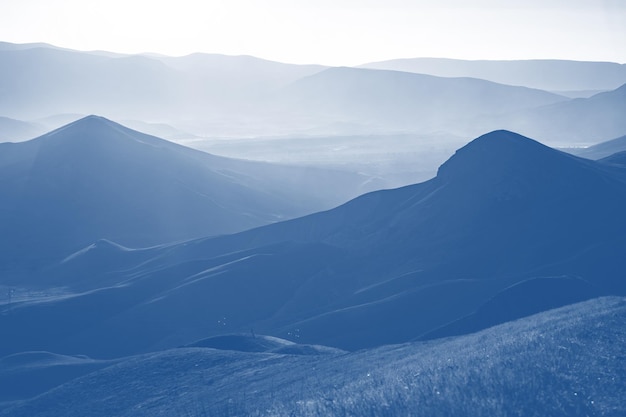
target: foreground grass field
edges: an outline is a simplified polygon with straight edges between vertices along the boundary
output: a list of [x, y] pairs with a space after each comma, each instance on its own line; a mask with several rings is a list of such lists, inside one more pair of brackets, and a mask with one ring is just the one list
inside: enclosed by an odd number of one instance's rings
[[31, 400], [13, 404], [1, 412], [0, 416], [156, 416], [160, 415], [197, 416], [537, 416], [626, 416], [626, 406], [622, 400], [626, 395], [626, 299], [612, 297], [592, 300], [501, 325], [470, 335], [427, 342], [416, 342], [348, 353], [290, 346], [286, 355], [279, 350], [258, 353], [202, 348], [184, 348], [133, 357], [122, 362], [76, 379]]

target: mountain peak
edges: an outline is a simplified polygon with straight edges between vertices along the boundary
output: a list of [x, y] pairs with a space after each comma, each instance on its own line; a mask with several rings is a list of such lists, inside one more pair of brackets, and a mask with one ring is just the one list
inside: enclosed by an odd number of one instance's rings
[[64, 126], [60, 129], [67, 128], [85, 127], [92, 128], [100, 127], [109, 126], [107, 127], [116, 126], [120, 126], [119, 124], [112, 121], [104, 117], [96, 115], [88, 115]]
[[509, 171], [518, 171], [522, 169], [530, 169], [541, 159], [555, 157], [562, 153], [539, 143], [534, 140], [513, 132], [505, 130], [497, 130], [480, 136], [455, 152], [453, 156], [440, 166], [437, 177], [444, 180], [491, 173], [496, 175]]
[[55, 136], [59, 133], [71, 131], [79, 131], [83, 132], [87, 131], [92, 132], [97, 132], [106, 129], [108, 130], [112, 128], [123, 127], [117, 123], [110, 120], [104, 117], [96, 115], [88, 115], [58, 128], [42, 136], [44, 137]]
[[463, 147], [457, 150], [456, 154], [465, 154], [477, 152], [483, 153], [488, 152], [505, 152], [510, 151], [521, 152], [531, 152], [543, 150], [550, 150], [550, 148], [534, 140], [514, 132], [506, 130], [496, 130], [480, 136], [473, 140]]
[[97, 143], [102, 144], [109, 144], [106, 146], [123, 146], [130, 143], [139, 143], [159, 146], [170, 143], [162, 139], [133, 130], [104, 117], [95, 115], [89, 115], [59, 128], [40, 137], [34, 140], [41, 144], [45, 143], [49, 146], [65, 146], [62, 144], [74, 146], [81, 144], [84, 146], [90, 146]]
[[90, 121], [110, 122], [112, 122], [112, 121], [102, 116], [92, 114], [79, 119], [75, 122], [74, 123]]

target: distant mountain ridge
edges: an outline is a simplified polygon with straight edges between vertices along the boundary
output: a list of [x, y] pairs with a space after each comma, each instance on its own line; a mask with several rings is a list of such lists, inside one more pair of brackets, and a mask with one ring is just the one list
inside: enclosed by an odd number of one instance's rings
[[300, 123], [313, 126], [338, 120], [346, 124], [363, 125], [375, 132], [379, 130], [386, 131], [420, 130], [428, 132], [443, 130], [454, 132], [464, 132], [474, 123], [474, 119], [519, 111], [570, 100], [555, 94], [523, 87], [514, 87], [473, 78], [448, 78], [394, 71], [340, 67], [328, 69], [298, 80], [279, 91], [273, 104], [278, 115], [295, 115]]
[[626, 83], [614, 90], [600, 93], [588, 98], [580, 98], [565, 102], [552, 104], [507, 115], [495, 121], [508, 128], [553, 144], [559, 143], [566, 144], [597, 144], [623, 135], [626, 131], [626, 120], [623, 116], [626, 112]]
[[[274, 62], [248, 56], [229, 56], [210, 54], [193, 54], [182, 57], [113, 54], [102, 51], [79, 52], [42, 44], [26, 45], [3, 44], [0, 51], [0, 116], [25, 121], [34, 121], [62, 114], [100, 114], [116, 120], [132, 120], [163, 127], [162, 132], [176, 131], [196, 137], [320, 136], [417, 133], [421, 135], [473, 137], [495, 129], [514, 130], [547, 143], [566, 142], [572, 145], [597, 143], [624, 134], [623, 115], [624, 100], [618, 88], [626, 83], [625, 67], [619, 64], [549, 60], [523, 61], [496, 61], [418, 60], [442, 71], [417, 71], [399, 66], [359, 68], [330, 68], [318, 65], [296, 65]], [[566, 91], [562, 96], [543, 90]], [[569, 97], [586, 97], [583, 102]], [[593, 94], [602, 90], [604, 95]]]
[[615, 154], [626, 151], [626, 135], [619, 137], [595, 144], [587, 147], [573, 148], [566, 148], [565, 150], [571, 154], [594, 160], [597, 160], [609, 157]]
[[440, 58], [410, 58], [368, 63], [359, 67], [366, 68], [395, 70], [434, 75], [445, 77], [473, 77], [504, 84], [523, 86], [556, 92], [595, 91], [612, 90], [626, 83], [626, 65], [609, 62], [588, 62], [582, 61], [538, 59], [532, 60], [464, 60]]
[[33, 138], [43, 131], [43, 127], [37, 124], [0, 116], [0, 142], [16, 141]]
[[248, 101], [256, 99], [267, 91], [323, 69], [323, 66], [303, 66], [279, 63], [251, 57], [199, 54], [179, 58], [142, 55], [109, 54], [104, 52], [83, 52], [53, 47], [45, 44], [25, 45], [5, 44], [0, 50], [0, 90], [4, 92], [0, 102], [0, 115], [27, 120], [63, 113], [100, 114], [116, 119], [134, 119], [167, 123], [173, 120], [204, 118], [216, 113], [218, 119], [243, 110], [249, 105]]

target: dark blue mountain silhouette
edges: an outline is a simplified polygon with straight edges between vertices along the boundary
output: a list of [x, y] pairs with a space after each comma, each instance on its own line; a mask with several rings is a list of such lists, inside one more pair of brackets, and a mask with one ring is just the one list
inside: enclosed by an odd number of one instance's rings
[[[0, 321], [11, 341], [0, 348], [5, 352], [39, 349], [107, 357], [188, 343], [209, 335], [250, 330], [293, 339], [297, 333], [299, 343], [324, 344], [349, 350], [411, 340], [476, 313], [481, 318], [469, 331], [533, 312], [600, 295], [626, 293], [626, 283], [620, 271], [625, 269], [626, 229], [626, 186], [620, 168], [571, 156], [509, 131], [496, 131], [480, 137], [465, 146], [440, 167], [437, 177], [421, 184], [364, 195], [336, 209], [227, 236], [197, 240], [146, 251], [134, 267], [129, 267], [129, 252], [119, 253], [120, 269], [112, 258], [104, 277], [79, 264], [80, 254], [47, 274], [57, 284], [83, 277], [83, 286], [92, 281], [96, 289], [53, 303], [24, 302]], [[22, 333], [25, 328], [33, 329], [26, 338]], [[41, 327], [55, 333], [47, 336]], [[226, 316], [228, 326], [219, 323]]]
[[0, 270], [9, 270], [12, 264], [25, 264], [30, 266], [54, 259], [62, 259], [100, 239], [107, 239], [125, 246], [140, 247], [211, 235], [231, 233], [333, 207], [359, 194], [361, 185], [367, 178], [351, 174], [222, 158], [188, 148], [126, 128], [102, 117], [89, 116], [25, 143], [0, 143], [0, 228], [3, 238], [0, 244]]

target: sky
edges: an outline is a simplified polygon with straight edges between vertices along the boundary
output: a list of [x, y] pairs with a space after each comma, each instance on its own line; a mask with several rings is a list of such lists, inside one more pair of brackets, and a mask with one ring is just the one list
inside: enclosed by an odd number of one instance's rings
[[302, 64], [351, 65], [396, 58], [425, 57], [441, 57], [467, 59], [523, 59], [544, 58], [626, 62], [626, 0], [219, 0], [0, 0], [0, 41], [18, 43], [41, 42], [78, 50], [104, 50], [123, 53], [151, 52], [177, 56], [198, 52], [254, 56], [277, 61]]

